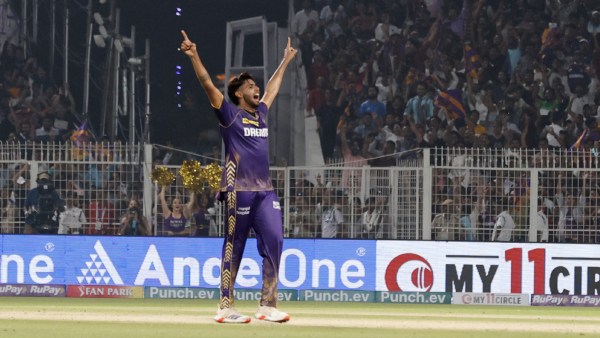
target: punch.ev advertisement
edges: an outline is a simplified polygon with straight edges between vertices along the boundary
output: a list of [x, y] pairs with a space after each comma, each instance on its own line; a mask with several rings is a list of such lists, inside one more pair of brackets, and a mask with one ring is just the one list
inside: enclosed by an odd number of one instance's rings
[[[50, 236], [2, 235], [0, 257], [0, 284], [56, 284], [79, 285], [110, 285], [192, 287], [210, 288], [219, 286], [221, 261], [220, 256], [223, 240], [219, 238], [141, 238], [81, 236]], [[374, 290], [376, 282], [375, 265], [375, 241], [293, 240], [284, 240], [284, 249], [281, 260], [279, 282], [280, 289], [331, 289], [338, 290], [351, 289]], [[238, 288], [260, 289], [262, 282], [261, 273], [262, 259], [257, 251], [255, 239], [249, 239], [236, 282]]]

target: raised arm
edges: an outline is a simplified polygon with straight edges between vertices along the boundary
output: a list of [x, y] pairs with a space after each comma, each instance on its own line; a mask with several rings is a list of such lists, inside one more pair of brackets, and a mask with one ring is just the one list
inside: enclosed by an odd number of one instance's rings
[[269, 80], [266, 86], [264, 94], [261, 100], [263, 102], [270, 108], [278, 92], [282, 82], [283, 76], [287, 67], [290, 62], [295, 56], [297, 54], [297, 50], [291, 46], [291, 38], [288, 37], [287, 45], [284, 51], [284, 55], [283, 59], [274, 73]]
[[223, 101], [223, 94], [214, 85], [211, 78], [201, 60], [197, 51], [196, 44], [190, 41], [186, 33], [182, 29], [181, 33], [183, 37], [180, 49], [186, 55], [190, 58], [196, 75], [207, 95], [211, 104], [215, 108], [220, 108]]
[[161, 204], [162, 214], [164, 218], [168, 217], [169, 216], [171, 212], [166, 201], [165, 195], [165, 191], [166, 187], [164, 186], [163, 186], [160, 191], [159, 196]]
[[185, 205], [183, 209], [183, 213], [186, 218], [190, 218], [193, 215], [196, 203], [196, 193], [193, 191], [191, 191], [188, 203], [186, 204]]

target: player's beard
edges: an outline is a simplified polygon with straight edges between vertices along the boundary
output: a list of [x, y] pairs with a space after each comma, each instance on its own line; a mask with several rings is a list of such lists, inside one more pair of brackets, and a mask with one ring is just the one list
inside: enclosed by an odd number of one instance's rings
[[255, 99], [254, 96], [254, 94], [249, 94], [251, 95], [244, 95], [244, 100], [248, 106], [255, 109], [258, 107], [259, 103], [259, 99]]

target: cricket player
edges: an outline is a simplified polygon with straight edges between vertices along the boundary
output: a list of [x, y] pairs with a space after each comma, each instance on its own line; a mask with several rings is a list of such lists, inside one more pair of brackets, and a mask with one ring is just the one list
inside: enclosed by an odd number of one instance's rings
[[282, 217], [279, 203], [271, 182], [269, 167], [267, 113], [279, 90], [286, 69], [297, 53], [289, 38], [284, 53], [283, 59], [267, 84], [262, 99], [260, 89], [249, 74], [243, 73], [231, 80], [228, 85], [228, 96], [232, 103], [224, 100], [224, 96], [214, 85], [197, 52], [196, 44], [189, 40], [185, 32], [181, 31], [183, 38], [180, 49], [190, 58], [197, 77], [207, 95], [220, 123], [220, 129], [225, 148], [225, 169], [221, 180], [220, 197], [226, 204], [226, 232], [222, 253], [220, 301], [215, 320], [220, 323], [250, 323], [250, 317], [239, 313], [234, 307], [234, 285], [250, 229], [255, 229], [259, 253], [263, 259], [263, 280], [262, 295], [255, 318], [275, 322], [286, 322], [291, 318], [288, 314], [277, 309], [277, 294], [278, 276], [283, 239]]

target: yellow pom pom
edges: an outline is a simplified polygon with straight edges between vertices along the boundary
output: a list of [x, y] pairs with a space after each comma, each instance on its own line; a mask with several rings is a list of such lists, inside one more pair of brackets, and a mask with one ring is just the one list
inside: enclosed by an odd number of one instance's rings
[[152, 180], [161, 186], [167, 186], [173, 183], [175, 179], [175, 175], [172, 171], [165, 167], [156, 167], [151, 174], [151, 176]]
[[203, 176], [203, 172], [201, 165], [198, 161], [194, 160], [185, 160], [180, 168], [179, 173], [182, 177], [183, 185], [186, 189], [197, 192], [202, 190], [204, 181]]
[[222, 169], [219, 165], [215, 163], [210, 163], [212, 164], [207, 165], [204, 170], [204, 177], [209, 187], [212, 191], [216, 191], [219, 190], [220, 186], [220, 182], [222, 174]]

